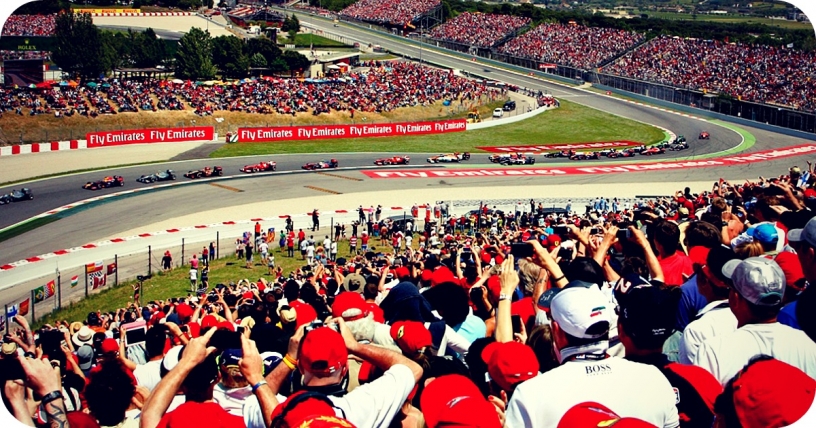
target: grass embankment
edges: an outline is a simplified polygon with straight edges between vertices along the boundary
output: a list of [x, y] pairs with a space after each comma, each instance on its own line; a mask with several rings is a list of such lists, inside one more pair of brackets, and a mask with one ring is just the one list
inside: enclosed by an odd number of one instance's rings
[[627, 140], [648, 144], [663, 141], [664, 131], [651, 126], [562, 100], [561, 108], [549, 111], [521, 122], [479, 130], [459, 133], [402, 137], [364, 138], [276, 143], [228, 144], [211, 153], [211, 157], [224, 157], [269, 154], [326, 152], [376, 152], [380, 151], [414, 153], [445, 151], [478, 151], [477, 146], [539, 145]]
[[[351, 46], [344, 44], [344, 43], [329, 39], [325, 37], [308, 33], [298, 33], [295, 38], [295, 42], [294, 43], [296, 47], [309, 47], [311, 46], [324, 48], [327, 47], [341, 47], [350, 48]], [[282, 45], [287, 44], [291, 44], [292, 42], [286, 34], [280, 34], [278, 37], [278, 43]]]
[[749, 16], [734, 14], [718, 15], [720, 14], [697, 14], [696, 16], [688, 13], [641, 11], [640, 13], [647, 14], [650, 18], [654, 18], [671, 20], [698, 21], [722, 23], [737, 24], [761, 24], [769, 26], [787, 29], [796, 30], [808, 29], [812, 30], [813, 26], [809, 23], [780, 19], [773, 19], [756, 16]]
[[[134, 281], [123, 282], [117, 287], [108, 287], [97, 293], [38, 319], [34, 324], [35, 328], [57, 320], [80, 321], [85, 319], [89, 312], [99, 311], [108, 312], [125, 307], [132, 301], [133, 291], [131, 287]], [[155, 300], [165, 300], [169, 298], [189, 295], [189, 264], [174, 269], [166, 273], [160, 272], [143, 283], [141, 302], [143, 304]], [[252, 269], [246, 269], [244, 260], [239, 260], [234, 257], [234, 252], [231, 252], [232, 256], [219, 259], [211, 262], [209, 276], [210, 290], [219, 283], [237, 282], [245, 278], [255, 282], [261, 277], [271, 282], [275, 277], [267, 274], [266, 264], [259, 261], [259, 256], [255, 254], [255, 263]], [[276, 247], [274, 253], [277, 263], [281, 265], [285, 275], [305, 265], [297, 250], [294, 258], [287, 257], [285, 252], [280, 253]], [[349, 250], [348, 241], [340, 241], [338, 245], [339, 257], [347, 256]], [[319, 232], [314, 234], [316, 240], [321, 241], [326, 232]], [[380, 241], [370, 241], [376, 246]], [[108, 279], [112, 285], [112, 279]]]

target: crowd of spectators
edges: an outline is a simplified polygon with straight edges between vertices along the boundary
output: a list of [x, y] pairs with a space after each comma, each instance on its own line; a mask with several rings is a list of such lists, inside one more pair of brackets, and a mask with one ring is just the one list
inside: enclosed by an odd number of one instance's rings
[[46, 15], [11, 15], [5, 23], [2, 30], [2, 36], [48, 37], [53, 36], [55, 32], [56, 22], [56, 14], [50, 14]]
[[397, 26], [402, 27], [413, 22], [414, 20], [440, 6], [440, 0], [404, 0], [400, 1], [382, 0], [359, 0], [339, 12], [339, 16], [385, 25]]
[[686, 39], [663, 36], [654, 39], [622, 57], [603, 69], [609, 73], [674, 86], [729, 95], [743, 100], [777, 104], [809, 111], [816, 109], [816, 81], [812, 80], [816, 73], [816, 53], [787, 48], [706, 40]]
[[594, 68], [625, 52], [644, 40], [645, 36], [640, 33], [609, 28], [587, 27], [582, 25], [545, 23], [499, 47], [499, 52], [507, 55], [582, 69], [589, 69]]
[[[782, 176], [734, 185], [723, 179], [698, 194], [686, 188], [669, 197], [630, 201], [598, 197], [577, 214], [570, 203], [558, 215], [531, 200], [506, 213], [484, 204], [477, 210], [456, 215], [447, 203], [411, 207], [409, 222], [399, 225], [380, 218], [379, 209], [358, 209], [360, 219], [349, 227], [348, 245], [339, 254], [328, 235], [322, 242], [295, 228], [290, 221], [280, 235], [264, 235], [260, 223], [237, 244], [252, 269], [255, 253], [269, 270], [257, 280], [212, 284], [205, 277], [214, 254], [212, 245], [189, 260], [192, 288], [187, 296], [139, 303], [141, 286], [134, 287], [135, 299], [128, 307], [109, 312], [91, 312], [85, 320], [63, 321], [32, 331], [24, 317], [14, 317], [15, 328], [5, 337], [0, 356], [4, 403], [18, 420], [29, 425], [93, 427], [390, 427], [587, 427], [592, 426], [685, 427], [782, 427], [794, 423], [813, 407], [816, 390], [816, 262], [816, 177], [811, 165], [806, 171], [794, 166]], [[273, 257], [295, 257], [294, 246], [300, 247], [303, 266], [285, 273]], [[333, 237], [345, 241], [340, 227]]]
[[332, 17], [336, 16], [336, 12], [320, 7], [301, 3], [297, 3], [294, 7], [296, 9], [306, 11], [306, 12], [316, 14], [322, 16], [328, 17]]
[[498, 97], [506, 91], [488, 87], [482, 83], [454, 75], [449, 71], [426, 67], [407, 62], [386, 62], [373, 61], [361, 63], [362, 68], [338, 79], [321, 83], [307, 82], [300, 79], [263, 78], [227, 85], [206, 85], [194, 82], [173, 83], [169, 81], [154, 79], [103, 79], [94, 87], [31, 89], [25, 88], [0, 90], [0, 111], [13, 111], [19, 114], [50, 114], [57, 110], [64, 110], [66, 115], [76, 114], [93, 116], [128, 112], [190, 109], [198, 115], [210, 115], [218, 111], [234, 111], [251, 113], [284, 114], [310, 113], [317, 115], [334, 111], [387, 112], [402, 107], [427, 106], [442, 100], [465, 103], [485, 97]]
[[433, 29], [429, 34], [430, 38], [484, 48], [492, 47], [502, 42], [509, 36], [513, 35], [520, 29], [530, 24], [531, 18], [506, 15], [465, 12], [455, 18]]
[[33, 59], [49, 61], [51, 56], [51, 51], [27, 51], [5, 50], [0, 50], [0, 57], [3, 61], [8, 60], [22, 60]]

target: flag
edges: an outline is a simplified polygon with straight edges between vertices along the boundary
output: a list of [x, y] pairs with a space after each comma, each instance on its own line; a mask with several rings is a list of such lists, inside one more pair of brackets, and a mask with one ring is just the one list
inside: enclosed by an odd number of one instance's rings
[[76, 275], [71, 278], [71, 288], [73, 288], [77, 286], [78, 284], [78, 275]]
[[103, 261], [99, 261], [94, 263], [86, 264], [86, 274], [89, 274], [96, 271], [101, 270], [103, 266]]
[[94, 290], [102, 286], [106, 285], [106, 273], [104, 270], [104, 263], [101, 261], [95, 263], [86, 265], [86, 270], [87, 278], [88, 282]]
[[21, 316], [25, 316], [28, 314], [30, 307], [30, 298], [23, 301], [19, 304], [19, 309], [18, 314]]
[[34, 302], [35, 304], [41, 302], [45, 299], [44, 294], [45, 296], [45, 291], [43, 286], [41, 286], [34, 289]]
[[48, 299], [56, 294], [55, 289], [56, 291], [55, 281], [52, 280], [47, 283], [44, 287], [44, 299]]
[[5, 328], [5, 321], [6, 323], [5, 317], [4, 315], [0, 315], [0, 330], [4, 330]]
[[112, 263], [107, 265], [107, 275], [111, 275], [115, 273], [117, 269], [117, 265], [116, 263]]
[[18, 305], [14, 305], [8, 306], [7, 313], [6, 311], [6, 316], [7, 320], [12, 318], [18, 314]]

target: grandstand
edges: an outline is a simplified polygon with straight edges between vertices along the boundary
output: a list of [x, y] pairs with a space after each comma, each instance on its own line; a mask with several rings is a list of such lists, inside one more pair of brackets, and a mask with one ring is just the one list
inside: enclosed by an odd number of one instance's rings
[[283, 23], [286, 17], [281, 13], [262, 8], [243, 5], [228, 12], [227, 16], [231, 22], [243, 28], [249, 27], [252, 22], [264, 22], [268, 26], [280, 27]]

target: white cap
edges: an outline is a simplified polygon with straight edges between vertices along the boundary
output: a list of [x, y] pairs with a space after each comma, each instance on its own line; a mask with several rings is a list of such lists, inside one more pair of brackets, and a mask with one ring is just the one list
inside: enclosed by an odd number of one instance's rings
[[803, 229], [793, 229], [789, 231], [787, 236], [789, 242], [807, 242], [811, 247], [816, 247], [816, 217], [810, 219]]
[[743, 261], [738, 259], [731, 260], [723, 266], [722, 273], [733, 282], [734, 289], [742, 297], [755, 305], [772, 307], [781, 305], [786, 283], [786, 279], [783, 271], [775, 261], [764, 257], [752, 257]]
[[610, 325], [610, 301], [597, 286], [591, 287], [572, 287], [564, 289], [556, 294], [550, 304], [550, 311], [553, 321], [557, 322], [561, 329], [569, 335], [581, 339], [599, 339], [608, 334]]

